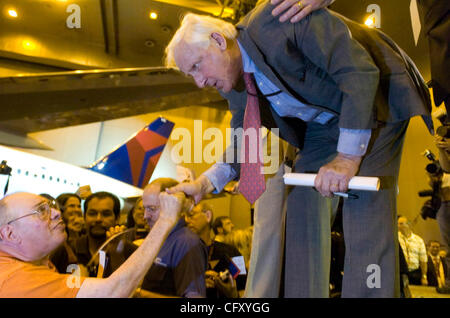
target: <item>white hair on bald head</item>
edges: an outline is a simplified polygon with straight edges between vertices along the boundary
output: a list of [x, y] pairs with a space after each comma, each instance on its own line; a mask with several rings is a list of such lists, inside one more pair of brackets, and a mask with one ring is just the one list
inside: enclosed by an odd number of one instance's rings
[[165, 50], [166, 57], [165, 62], [166, 67], [174, 68], [178, 69], [174, 59], [174, 49], [182, 40], [189, 44], [194, 44], [201, 48], [207, 49], [211, 42], [211, 34], [215, 32], [222, 34], [227, 39], [231, 40], [235, 39], [237, 35], [237, 31], [234, 25], [230, 23], [220, 19], [205, 15], [200, 15], [189, 13], [183, 17], [180, 27], [176, 32], [171, 40]]

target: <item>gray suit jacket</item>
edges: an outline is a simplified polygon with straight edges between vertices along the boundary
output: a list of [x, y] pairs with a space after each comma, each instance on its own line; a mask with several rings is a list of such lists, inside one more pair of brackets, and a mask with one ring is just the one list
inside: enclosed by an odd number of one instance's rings
[[[406, 120], [417, 115], [422, 115], [430, 131], [432, 131], [432, 123], [430, 115], [431, 107], [429, 92], [421, 76], [410, 59], [385, 35], [375, 29], [368, 28], [347, 19], [327, 9], [317, 10], [298, 23], [280, 23], [277, 18], [271, 15], [272, 6], [267, 0], [250, 12], [237, 26], [239, 33], [238, 40], [260, 70], [282, 91], [320, 110], [336, 114], [339, 119], [339, 127], [353, 129], [375, 129], [379, 123], [392, 123]], [[264, 98], [260, 104], [262, 124], [269, 128], [278, 127], [282, 138], [298, 148], [302, 148], [305, 123], [297, 119], [279, 117]], [[242, 84], [223, 96], [228, 100], [232, 114], [231, 127], [236, 128], [242, 127], [246, 103], [245, 86]], [[233, 164], [234, 170], [239, 173], [239, 164]]]

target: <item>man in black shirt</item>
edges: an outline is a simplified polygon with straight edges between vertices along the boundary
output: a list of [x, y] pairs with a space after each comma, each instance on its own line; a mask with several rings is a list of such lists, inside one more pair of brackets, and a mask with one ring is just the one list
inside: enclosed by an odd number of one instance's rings
[[[51, 255], [50, 259], [60, 273], [67, 273], [70, 264], [77, 264], [80, 268], [84, 276], [96, 277], [98, 273], [98, 261], [91, 261], [92, 257], [96, 254], [97, 250], [105, 243], [108, 238], [107, 232], [113, 230], [117, 223], [120, 213], [120, 201], [114, 194], [107, 192], [96, 192], [88, 197], [84, 203], [84, 219], [86, 226], [86, 234], [76, 239], [71, 246], [74, 255], [62, 245]], [[138, 247], [126, 242], [118, 253], [111, 244], [111, 248], [107, 249], [107, 262], [102, 276], [107, 277], [125, 261]], [[83, 272], [87, 268], [87, 273]], [[118, 231], [123, 230], [121, 227]]]
[[235, 282], [230, 272], [231, 267], [235, 268], [232, 257], [242, 257], [238, 250], [233, 246], [214, 240], [211, 234], [211, 226], [213, 218], [213, 214], [212, 207], [208, 204], [204, 202], [200, 202], [190, 212], [185, 214], [185, 221], [188, 228], [198, 235], [208, 248], [208, 268], [206, 275], [207, 298], [237, 298], [245, 290], [246, 275], [238, 275]]

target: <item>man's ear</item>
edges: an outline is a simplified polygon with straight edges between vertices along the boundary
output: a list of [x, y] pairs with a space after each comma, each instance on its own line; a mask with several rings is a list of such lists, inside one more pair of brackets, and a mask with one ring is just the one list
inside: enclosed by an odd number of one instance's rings
[[205, 213], [207, 220], [208, 223], [210, 223], [212, 219], [212, 212], [208, 210], [205, 212]]
[[11, 226], [7, 225], [5, 225], [0, 227], [0, 240], [5, 243], [8, 242], [19, 242], [20, 240], [20, 239]]
[[215, 44], [223, 51], [227, 49], [227, 42], [223, 35], [217, 32], [213, 32], [210, 36], [214, 41]]

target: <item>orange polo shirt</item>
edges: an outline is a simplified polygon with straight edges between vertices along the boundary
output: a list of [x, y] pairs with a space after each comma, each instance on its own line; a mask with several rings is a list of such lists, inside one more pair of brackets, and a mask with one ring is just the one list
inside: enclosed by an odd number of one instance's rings
[[5, 253], [0, 251], [0, 298], [74, 298], [77, 294], [84, 280], [83, 277], [76, 278], [68, 274], [59, 274], [51, 264], [49, 266], [41, 265], [36, 265], [19, 260]]

